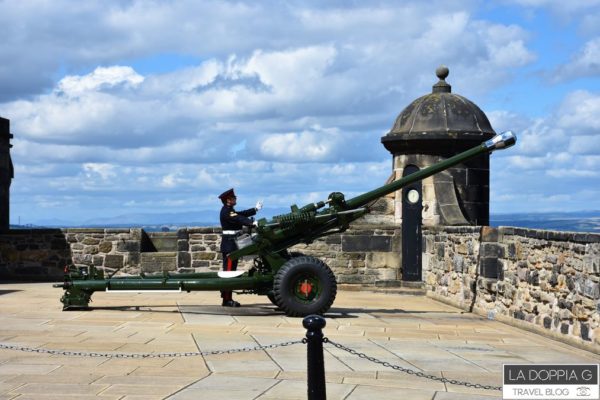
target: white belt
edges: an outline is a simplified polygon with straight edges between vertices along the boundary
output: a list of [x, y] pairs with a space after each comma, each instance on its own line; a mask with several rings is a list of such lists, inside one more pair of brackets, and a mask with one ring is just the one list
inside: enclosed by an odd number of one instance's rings
[[222, 233], [224, 235], [238, 235], [236, 234], [241, 233], [241, 230], [223, 230]]

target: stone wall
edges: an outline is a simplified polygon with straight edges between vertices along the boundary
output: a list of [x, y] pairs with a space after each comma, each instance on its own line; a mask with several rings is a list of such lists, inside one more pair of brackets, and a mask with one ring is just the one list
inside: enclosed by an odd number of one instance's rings
[[442, 227], [424, 229], [423, 276], [430, 294], [435, 298], [447, 301], [462, 308], [476, 311], [494, 319], [517, 321], [521, 326], [562, 338], [568, 338], [577, 343], [591, 343], [600, 344], [600, 234], [570, 233], [503, 227], [497, 229], [488, 227]]
[[[65, 265], [72, 263], [77, 266], [94, 266], [105, 271], [106, 275], [124, 275], [173, 271], [183, 273], [217, 271], [222, 267], [222, 256], [220, 252], [220, 228], [212, 227], [183, 228], [175, 232], [146, 233], [140, 229], [88, 229], [14, 230], [7, 234], [0, 234], [0, 277], [13, 279], [62, 280]], [[398, 226], [356, 225], [352, 229], [340, 234], [334, 234], [315, 241], [309, 245], [295, 245], [291, 251], [321, 258], [331, 267], [341, 284], [386, 285], [399, 285], [401, 257], [401, 230]], [[240, 261], [240, 269], [249, 269], [253, 263], [253, 257], [248, 257]]]
[[339, 284], [355, 284], [385, 286], [399, 286], [401, 277], [401, 228], [397, 226], [367, 225], [355, 225], [344, 233], [331, 235], [318, 240], [308, 245], [296, 245], [290, 250], [320, 258], [328, 264], [336, 275]]
[[[330, 235], [320, 239], [308, 245], [302, 244], [292, 247], [290, 251], [320, 258], [330, 266], [336, 275], [340, 284], [389, 285], [398, 284], [400, 277], [401, 255], [401, 229], [396, 226], [383, 227], [379, 225], [356, 225], [344, 233]], [[220, 270], [222, 263], [222, 256], [220, 252], [220, 228], [208, 227], [206, 228], [189, 228], [178, 231], [179, 237], [186, 238], [184, 244], [180, 238], [179, 251], [178, 272], [204, 272]], [[250, 269], [253, 263], [253, 257], [242, 259], [238, 268], [242, 269]]]
[[64, 267], [69, 264], [95, 266], [104, 269], [108, 274], [117, 270], [134, 273], [139, 271], [141, 229], [33, 229], [29, 230], [13, 230], [0, 235], [0, 277], [4, 279], [21, 280], [62, 280]]

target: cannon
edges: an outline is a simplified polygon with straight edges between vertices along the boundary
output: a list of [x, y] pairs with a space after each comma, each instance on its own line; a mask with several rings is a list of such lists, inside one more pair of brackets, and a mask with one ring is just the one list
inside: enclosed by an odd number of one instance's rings
[[192, 291], [231, 290], [267, 296], [270, 301], [289, 316], [298, 317], [327, 312], [334, 302], [337, 291], [336, 278], [331, 269], [320, 259], [289, 251], [290, 247], [300, 243], [310, 243], [316, 239], [347, 230], [352, 222], [369, 212], [369, 206], [380, 198], [414, 182], [428, 177], [479, 155], [512, 146], [516, 143], [516, 136], [509, 131], [496, 136], [470, 149], [438, 163], [361, 195], [347, 200], [342, 192], [332, 192], [326, 200], [299, 207], [292, 204], [290, 213], [276, 216], [269, 220], [260, 218], [254, 231], [237, 237], [237, 250], [229, 254], [231, 260], [249, 256], [254, 257], [254, 266], [247, 271], [228, 271], [182, 274], [173, 273], [105, 278], [103, 271], [91, 266], [85, 267], [68, 266], [65, 270], [65, 281], [53, 286], [65, 289], [62, 298], [63, 310], [86, 309], [95, 291]]

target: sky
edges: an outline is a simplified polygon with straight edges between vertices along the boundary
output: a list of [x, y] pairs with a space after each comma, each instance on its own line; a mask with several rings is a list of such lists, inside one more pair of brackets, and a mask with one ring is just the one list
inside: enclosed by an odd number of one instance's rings
[[447, 80], [454, 92], [468, 98], [484, 110], [496, 132], [512, 129], [519, 137], [516, 147], [491, 155], [491, 213], [600, 210], [600, 0], [326, 1], [200, 1], [196, 0], [140, 1], [0, 0], [0, 116], [10, 119], [15, 173], [11, 188], [11, 222], [24, 224], [57, 223], [74, 224], [97, 223], [136, 214], [219, 212], [218, 194], [233, 186], [238, 194], [238, 208], [252, 207], [261, 198], [268, 210], [325, 199], [332, 190], [353, 196], [382, 185], [392, 172], [392, 157], [379, 141], [391, 128], [398, 114], [416, 98], [431, 92], [437, 66], [445, 65], [451, 70]]

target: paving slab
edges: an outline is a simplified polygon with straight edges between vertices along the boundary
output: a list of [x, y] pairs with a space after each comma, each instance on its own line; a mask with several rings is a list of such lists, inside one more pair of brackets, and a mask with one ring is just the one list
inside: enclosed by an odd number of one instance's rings
[[[95, 293], [91, 311], [62, 312], [59, 299], [63, 292], [47, 283], [31, 284], [0, 284], [0, 343], [43, 349], [104, 353], [145, 354], [134, 358], [112, 358], [24, 352], [0, 349], [0, 399], [117, 399], [121, 400], [196, 399], [234, 399], [289, 400], [306, 398], [306, 345], [298, 343], [282, 347], [249, 350], [257, 347], [302, 340], [305, 334], [301, 319], [286, 317], [262, 297], [243, 295], [235, 297], [245, 306], [235, 309], [221, 307], [218, 292], [136, 294]], [[457, 309], [426, 297], [387, 293], [340, 291], [333, 307], [326, 317], [324, 333], [329, 340], [399, 368], [444, 378], [500, 387], [503, 363], [599, 363], [600, 351], [593, 353]], [[501, 392], [455, 385], [412, 375], [349, 353], [325, 342], [324, 353], [328, 399], [353, 400], [417, 399], [440, 400], [485, 400], [501, 397]], [[170, 355], [157, 357], [158, 353], [181, 353], [181, 357]]]

